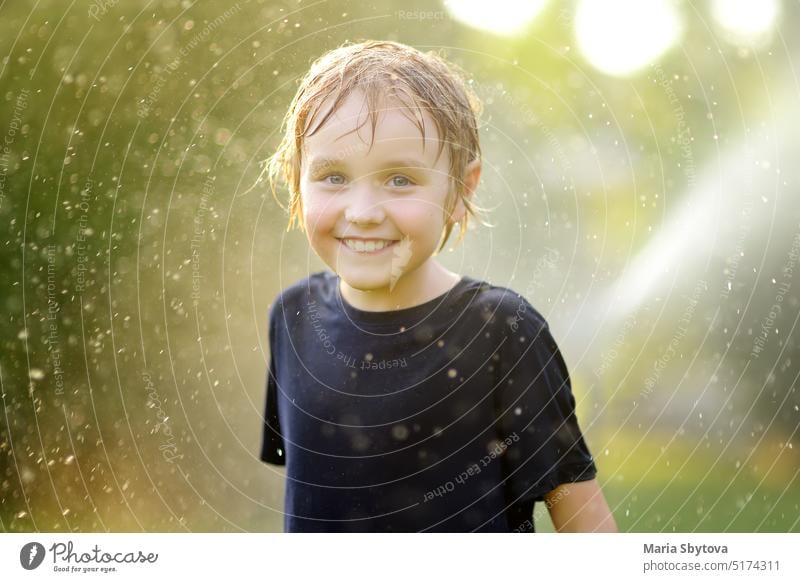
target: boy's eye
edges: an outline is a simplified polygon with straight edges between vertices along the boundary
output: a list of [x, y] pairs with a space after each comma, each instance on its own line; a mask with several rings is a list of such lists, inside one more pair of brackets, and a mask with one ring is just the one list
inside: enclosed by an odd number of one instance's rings
[[405, 176], [398, 175], [390, 178], [390, 184], [395, 187], [406, 187], [412, 185], [412, 182]]
[[336, 185], [343, 185], [345, 181], [343, 175], [331, 174], [322, 179], [324, 181], [328, 181], [329, 184]]

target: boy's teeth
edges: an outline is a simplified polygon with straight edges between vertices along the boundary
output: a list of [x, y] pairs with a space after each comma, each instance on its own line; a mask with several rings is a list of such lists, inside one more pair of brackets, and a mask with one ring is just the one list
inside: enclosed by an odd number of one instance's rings
[[375, 241], [365, 241], [350, 239], [345, 239], [344, 241], [347, 246], [351, 249], [358, 252], [371, 252], [382, 249], [391, 243], [385, 240]]

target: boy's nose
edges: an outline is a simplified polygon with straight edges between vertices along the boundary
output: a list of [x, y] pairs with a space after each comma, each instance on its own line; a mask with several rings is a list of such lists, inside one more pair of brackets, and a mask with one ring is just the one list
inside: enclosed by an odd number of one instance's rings
[[377, 224], [382, 222], [385, 218], [385, 214], [379, 199], [373, 192], [374, 185], [365, 179], [364, 182], [356, 187], [350, 192], [344, 214], [345, 219], [349, 222], [357, 224]]

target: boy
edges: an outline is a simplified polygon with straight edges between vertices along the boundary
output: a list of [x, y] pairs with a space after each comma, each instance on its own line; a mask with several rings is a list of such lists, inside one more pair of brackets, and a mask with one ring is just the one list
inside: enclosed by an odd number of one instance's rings
[[288, 183], [290, 224], [302, 227], [314, 251], [333, 270], [316, 273], [283, 291], [271, 307], [269, 326], [270, 359], [261, 460], [286, 467], [285, 531], [533, 531], [533, 502], [545, 501], [558, 531], [615, 531], [614, 521], [596, 481], [596, 468], [577, 424], [567, 368], [542, 316], [523, 298], [512, 291], [448, 271], [435, 259], [457, 222], [463, 239], [481, 169], [477, 121], [480, 104], [460, 75], [442, 59], [398, 43], [370, 41], [334, 49], [312, 64], [286, 115], [284, 139], [267, 166], [274, 195], [278, 178]]

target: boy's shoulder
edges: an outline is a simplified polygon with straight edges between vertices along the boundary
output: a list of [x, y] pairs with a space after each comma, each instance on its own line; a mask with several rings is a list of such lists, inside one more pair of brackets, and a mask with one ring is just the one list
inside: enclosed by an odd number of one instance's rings
[[522, 323], [537, 330], [549, 327], [546, 318], [530, 303], [526, 297], [511, 288], [493, 284], [487, 281], [472, 279], [478, 289], [475, 298], [476, 306], [483, 310], [483, 314], [489, 314], [501, 324], [509, 326], [512, 331], [516, 331]]

